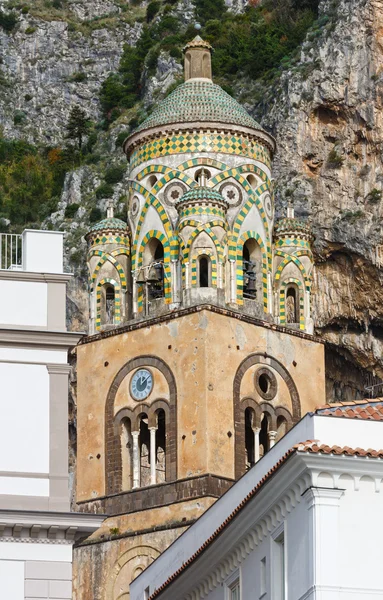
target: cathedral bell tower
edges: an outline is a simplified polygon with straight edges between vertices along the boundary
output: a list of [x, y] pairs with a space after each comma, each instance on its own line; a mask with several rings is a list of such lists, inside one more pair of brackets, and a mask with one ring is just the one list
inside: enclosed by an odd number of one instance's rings
[[[310, 326], [309, 293], [312, 264], [309, 229], [291, 213], [274, 227], [274, 202], [271, 163], [276, 141], [230, 96], [211, 80], [211, 47], [198, 36], [185, 47], [185, 82], [175, 89], [125, 141], [124, 147], [129, 163], [129, 225], [115, 219], [111, 213], [88, 233], [91, 300], [91, 334], [77, 346], [78, 388], [77, 503], [79, 510], [109, 515], [100, 529], [76, 548], [75, 600], [128, 600], [129, 583], [291, 428], [304, 414], [325, 401], [323, 344], [306, 333]], [[112, 293], [108, 286], [113, 285], [115, 305], [111, 312]], [[120, 315], [115, 300], [119, 294]]]

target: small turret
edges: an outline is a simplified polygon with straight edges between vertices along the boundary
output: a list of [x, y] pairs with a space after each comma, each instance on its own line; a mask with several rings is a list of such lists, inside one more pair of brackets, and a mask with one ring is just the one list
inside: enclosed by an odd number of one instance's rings
[[111, 328], [119, 325], [130, 316], [130, 297], [131, 293], [130, 278], [130, 232], [127, 224], [114, 216], [113, 202], [109, 202], [107, 208], [107, 217], [90, 228], [89, 232], [85, 236], [89, 247], [87, 260], [89, 271], [90, 312], [89, 331], [92, 334], [102, 329]]
[[311, 250], [311, 244], [314, 238], [309, 224], [302, 220], [295, 217], [293, 202], [289, 199], [286, 217], [277, 221], [274, 228], [274, 293], [275, 313], [280, 324], [286, 325], [313, 333], [313, 323], [310, 316], [311, 286], [313, 263], [313, 258]]
[[211, 55], [212, 47], [208, 42], [203, 40], [198, 34], [194, 39], [185, 46], [183, 50], [185, 54], [185, 63], [184, 74], [185, 80], [200, 78], [212, 80]]

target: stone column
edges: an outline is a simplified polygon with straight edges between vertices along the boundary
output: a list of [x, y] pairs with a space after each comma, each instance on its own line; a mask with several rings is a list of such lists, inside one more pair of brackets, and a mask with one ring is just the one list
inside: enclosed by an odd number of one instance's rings
[[270, 449], [275, 445], [276, 435], [277, 437], [277, 432], [275, 431], [270, 431], [268, 433], [269, 443], [269, 447]]
[[132, 432], [133, 444], [133, 489], [140, 487], [140, 464], [139, 441], [139, 431]]
[[156, 485], [156, 435], [157, 427], [149, 427], [150, 435], [150, 481], [151, 485]]
[[185, 265], [185, 272], [184, 274], [185, 278], [185, 289], [187, 289], [190, 287], [189, 282], [189, 262], [185, 262], [184, 267]]
[[138, 291], [137, 286], [136, 275], [133, 276], [132, 289], [132, 311], [133, 315], [137, 315], [138, 311]]
[[274, 312], [273, 302], [272, 281], [272, 275], [269, 271], [267, 274], [267, 287], [268, 299], [267, 297], [268, 310], [273, 316]]
[[237, 289], [236, 270], [236, 261], [232, 260], [230, 260], [230, 303], [236, 304], [237, 302]]
[[254, 437], [254, 462], [256, 463], [258, 462], [260, 458], [259, 439], [260, 428], [255, 428], [253, 429]]
[[47, 368], [49, 375], [49, 509], [59, 511], [69, 511], [69, 506], [68, 445], [68, 379], [70, 370], [70, 366], [66, 364], [49, 364]]

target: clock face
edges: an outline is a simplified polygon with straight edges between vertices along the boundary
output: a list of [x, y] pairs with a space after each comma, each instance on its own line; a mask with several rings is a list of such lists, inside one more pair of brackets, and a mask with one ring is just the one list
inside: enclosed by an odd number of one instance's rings
[[139, 401], [143, 400], [148, 397], [152, 390], [153, 386], [153, 379], [152, 375], [150, 371], [146, 369], [138, 369], [134, 374], [131, 380], [130, 389], [131, 394], [135, 401]]

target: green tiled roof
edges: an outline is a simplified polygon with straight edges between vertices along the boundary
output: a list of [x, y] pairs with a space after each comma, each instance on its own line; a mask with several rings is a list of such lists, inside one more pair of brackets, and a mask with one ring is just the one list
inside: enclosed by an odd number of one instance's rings
[[229, 205], [220, 193], [210, 188], [204, 187], [195, 187], [185, 193], [181, 197], [177, 202], [177, 205], [179, 205], [192, 201], [218, 202], [227, 206]]
[[199, 122], [216, 122], [254, 128], [260, 130], [260, 126], [247, 112], [242, 106], [219, 86], [209, 80], [205, 81], [190, 79], [175, 89], [170, 95], [157, 105], [153, 112], [134, 132], [138, 132], [150, 128], [174, 123]]
[[92, 233], [98, 231], [104, 230], [127, 231], [128, 227], [126, 223], [119, 219], [114, 217], [106, 218], [95, 224], [90, 228], [88, 233]]
[[275, 223], [274, 230], [274, 236], [282, 237], [285, 235], [298, 235], [300, 234], [308, 236], [312, 236], [311, 229], [308, 223], [304, 221], [294, 218], [282, 218]]

